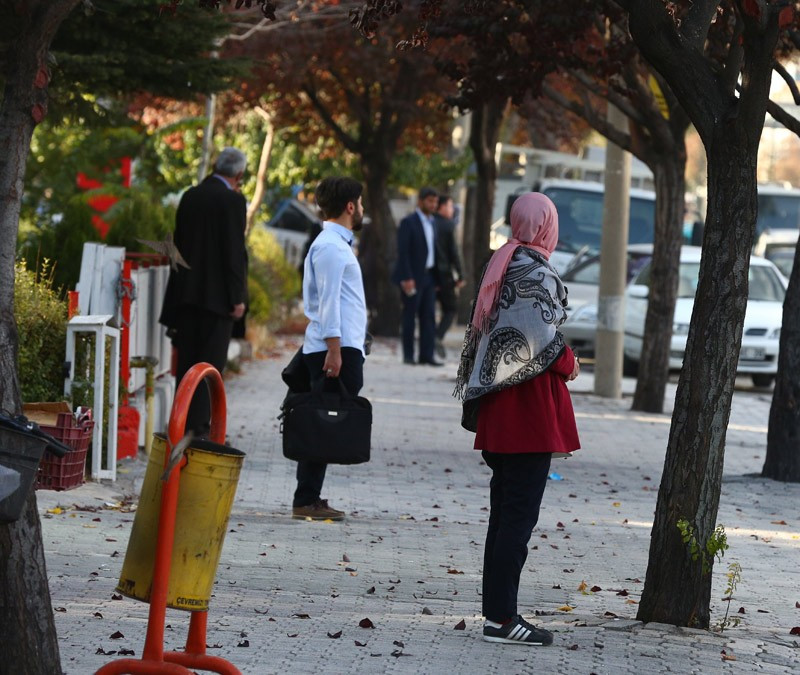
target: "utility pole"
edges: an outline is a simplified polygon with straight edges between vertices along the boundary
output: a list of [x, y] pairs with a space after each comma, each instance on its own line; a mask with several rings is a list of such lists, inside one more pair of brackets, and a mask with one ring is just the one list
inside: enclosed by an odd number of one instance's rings
[[[601, 260], [599, 288], [598, 317], [595, 350], [595, 370], [594, 391], [597, 395], [612, 398], [621, 398], [624, 326], [624, 293], [626, 282], [627, 253], [629, 222], [631, 155], [609, 141], [606, 150], [604, 213], [600, 256]], [[607, 117], [609, 124], [627, 133], [628, 118], [614, 106], [609, 103]]]

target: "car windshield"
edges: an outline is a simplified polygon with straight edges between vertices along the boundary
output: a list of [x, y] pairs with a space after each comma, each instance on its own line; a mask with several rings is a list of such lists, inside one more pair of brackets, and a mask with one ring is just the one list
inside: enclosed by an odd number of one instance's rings
[[[748, 300], [753, 301], [783, 302], [785, 295], [785, 290], [773, 267], [761, 265], [751, 265], [749, 272], [749, 287]], [[678, 298], [694, 298], [697, 287], [700, 263], [681, 263], [679, 269], [679, 277]], [[640, 273], [634, 282], [638, 285], [650, 286], [650, 276], [651, 265], [648, 264]]]
[[791, 248], [775, 248], [775, 249], [767, 251], [766, 256], [771, 262], [773, 262], [786, 277], [790, 277], [793, 265], [795, 254], [795, 250]]
[[769, 229], [800, 229], [800, 196], [758, 194], [757, 234]]
[[[576, 252], [585, 246], [592, 250], [599, 250], [602, 232], [603, 208], [604, 196], [602, 192], [594, 192], [572, 188], [548, 188], [543, 191], [556, 205], [559, 216], [559, 241], [556, 249]], [[629, 243], [653, 243], [654, 217], [655, 202], [651, 200], [635, 197], [630, 199]]]
[[[600, 271], [600, 260], [599, 256], [595, 256], [567, 272], [563, 277], [564, 282], [580, 283], [594, 285], [599, 285]], [[650, 259], [650, 255], [641, 253], [633, 254], [628, 251], [627, 264], [626, 283], [628, 283]]]

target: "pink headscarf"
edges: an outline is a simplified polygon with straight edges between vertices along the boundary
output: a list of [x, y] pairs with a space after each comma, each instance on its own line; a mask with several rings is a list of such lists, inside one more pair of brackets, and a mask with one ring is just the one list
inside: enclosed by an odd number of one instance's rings
[[483, 331], [486, 323], [496, 307], [506, 270], [516, 249], [521, 245], [541, 253], [548, 260], [558, 241], [558, 216], [556, 208], [552, 201], [544, 194], [531, 192], [519, 196], [513, 204], [510, 215], [512, 236], [506, 243], [495, 252], [489, 262], [478, 294], [471, 324], [478, 330]]

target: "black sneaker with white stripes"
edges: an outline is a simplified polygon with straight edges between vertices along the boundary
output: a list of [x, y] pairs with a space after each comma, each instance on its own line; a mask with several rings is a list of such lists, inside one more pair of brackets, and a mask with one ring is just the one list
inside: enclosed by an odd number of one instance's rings
[[483, 637], [484, 641], [511, 644], [519, 644], [533, 646], [546, 646], [552, 644], [553, 636], [549, 631], [533, 626], [518, 615], [507, 624], [497, 627], [497, 624], [488, 621], [484, 624]]

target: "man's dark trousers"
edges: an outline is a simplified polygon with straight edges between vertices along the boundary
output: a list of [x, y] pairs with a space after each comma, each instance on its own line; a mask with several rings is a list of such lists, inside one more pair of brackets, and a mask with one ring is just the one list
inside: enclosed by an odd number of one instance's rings
[[428, 270], [422, 280], [416, 284], [416, 293], [410, 297], [401, 291], [403, 305], [402, 316], [402, 334], [403, 356], [405, 361], [413, 361], [414, 355], [414, 339], [416, 319], [419, 318], [419, 362], [430, 362], [434, 360], [435, 314], [436, 288], [436, 278], [433, 270]]
[[441, 283], [437, 294], [441, 309], [441, 315], [438, 326], [436, 328], [436, 337], [439, 341], [443, 341], [446, 334], [452, 324], [457, 312], [457, 298], [455, 288], [455, 283], [451, 278]]
[[483, 451], [482, 456], [493, 472], [490, 484], [490, 514], [485, 547], [483, 576], [482, 601], [484, 617], [494, 622], [503, 622], [518, 615], [517, 603], [520, 575], [528, 554], [527, 545], [538, 519], [540, 506], [548, 477], [552, 455], [548, 453], [536, 453], [502, 454]]
[[[183, 377], [190, 368], [198, 363], [205, 362], [209, 363], [222, 373], [227, 361], [227, 354], [233, 326], [233, 319], [196, 307], [184, 306], [180, 311], [176, 337], [174, 341], [177, 352], [176, 386], [180, 384]], [[193, 430], [196, 435], [208, 436], [210, 428], [210, 399], [207, 386], [204, 382], [197, 388], [187, 415], [186, 430]]]
[[[315, 503], [320, 497], [326, 472], [327, 464], [323, 463], [304, 461], [299, 461], [297, 468], [297, 486], [293, 500], [293, 507], [307, 506]], [[364, 358], [360, 349], [348, 347], [341, 348], [342, 362], [339, 378], [350, 395], [354, 396], [358, 394], [363, 385], [363, 368]], [[326, 378], [323, 368], [327, 351], [304, 354], [304, 360], [310, 374], [312, 386], [321, 379]], [[324, 386], [326, 391], [339, 391], [339, 386], [335, 379], [329, 377]]]

